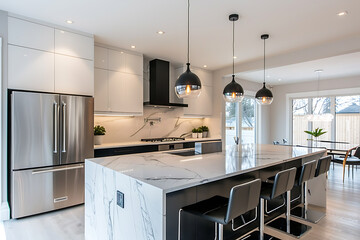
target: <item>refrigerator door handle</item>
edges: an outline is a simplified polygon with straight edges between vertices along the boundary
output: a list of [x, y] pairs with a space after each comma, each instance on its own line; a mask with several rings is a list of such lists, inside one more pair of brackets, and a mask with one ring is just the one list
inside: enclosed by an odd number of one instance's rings
[[84, 168], [84, 166], [82, 163], [81, 165], [77, 165], [64, 167], [48, 168], [46, 168], [38, 170], [34, 170], [32, 171], [32, 175], [37, 174], [48, 173], [53, 172], [64, 171], [68, 170]]
[[54, 142], [54, 148], [53, 152], [56, 153], [58, 152], [58, 125], [59, 113], [59, 109], [57, 101], [56, 103], [55, 101], [53, 105], [54, 107], [54, 114], [53, 118], [54, 124], [53, 126], [54, 130], [54, 139], [53, 144]]
[[63, 132], [63, 136], [62, 141], [63, 139], [62, 146], [62, 152], [66, 153], [66, 103], [63, 102], [62, 104], [63, 106], [62, 105], [63, 115], [62, 113], [63, 119], [62, 123], [63, 125], [63, 129], [62, 127]]

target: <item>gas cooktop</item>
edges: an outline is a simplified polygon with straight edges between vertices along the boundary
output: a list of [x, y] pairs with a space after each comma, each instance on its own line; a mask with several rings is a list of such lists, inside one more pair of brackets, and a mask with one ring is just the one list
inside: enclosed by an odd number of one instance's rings
[[185, 140], [185, 138], [173, 137], [168, 137], [164, 138], [153, 138], [141, 139], [141, 141], [148, 142], [167, 142], [178, 141]]

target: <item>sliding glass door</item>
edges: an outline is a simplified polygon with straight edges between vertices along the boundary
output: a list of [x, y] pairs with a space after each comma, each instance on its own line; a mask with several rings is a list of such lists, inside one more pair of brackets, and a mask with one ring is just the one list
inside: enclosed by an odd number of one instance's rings
[[226, 128], [226, 141], [225, 139], [227, 145], [234, 145], [236, 140], [239, 139], [239, 143], [243, 144], [252, 143], [256, 143], [256, 108], [255, 99], [246, 95], [241, 103], [228, 103], [228, 101], [225, 105], [226, 121], [225, 120]]

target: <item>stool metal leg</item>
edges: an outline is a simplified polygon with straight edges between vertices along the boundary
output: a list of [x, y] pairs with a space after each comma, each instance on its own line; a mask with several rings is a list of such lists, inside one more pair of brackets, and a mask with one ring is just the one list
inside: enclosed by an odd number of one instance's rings
[[218, 238], [219, 240], [223, 240], [223, 225], [222, 224], [218, 224]]
[[260, 223], [259, 228], [260, 234], [259, 238], [260, 240], [264, 240], [264, 199], [261, 198], [260, 201]]
[[178, 240], [181, 240], [181, 212], [184, 210], [180, 209], [178, 213]]
[[291, 199], [290, 201], [291, 192], [289, 191], [287, 191], [286, 198], [286, 220], [287, 232], [290, 233], [290, 211]]

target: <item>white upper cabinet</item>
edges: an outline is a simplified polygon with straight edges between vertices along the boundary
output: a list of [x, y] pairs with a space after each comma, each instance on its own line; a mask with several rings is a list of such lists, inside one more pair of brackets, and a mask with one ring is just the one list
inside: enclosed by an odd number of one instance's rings
[[22, 46], [30, 48], [42, 50], [50, 52], [54, 52], [54, 28], [34, 23], [16, 18], [12, 17], [8, 17], [8, 43], [13, 45]]
[[55, 92], [62, 93], [74, 94], [85, 95], [94, 95], [94, 82], [93, 65], [93, 61], [63, 55], [55, 54]]
[[126, 66], [126, 70], [124, 70], [128, 73], [139, 75], [143, 75], [143, 57], [138, 55], [126, 54], [125, 57]]
[[125, 53], [121, 51], [117, 51], [109, 49], [108, 50], [108, 70], [110, 70], [120, 72], [126, 72], [125, 55], [126, 55]]
[[55, 53], [57, 53], [75, 57], [93, 60], [94, 56], [94, 43], [93, 38], [78, 34], [72, 33], [67, 31], [56, 29], [55, 30]]
[[[184, 116], [201, 117], [212, 116], [213, 100], [213, 89], [212, 82], [213, 80], [211, 71], [204, 70], [199, 68], [191, 67], [191, 71], [197, 75], [200, 79], [202, 86], [201, 92], [198, 98], [185, 98], [184, 101], [185, 104], [188, 104], [188, 108], [184, 108]], [[176, 79], [186, 70], [186, 67], [181, 67], [183, 68], [176, 69]]]
[[[95, 88], [94, 95], [94, 110], [95, 112], [99, 112], [110, 111], [109, 104], [109, 89], [108, 72], [107, 70], [95, 68], [94, 73], [94, 83], [95, 81], [94, 88]], [[96, 59], [96, 54], [95, 57]]]
[[27, 48], [9, 45], [8, 50], [8, 89], [21, 89], [37, 91], [52, 92], [54, 91], [54, 57], [53, 53], [45, 52]]
[[95, 56], [94, 57], [94, 64], [95, 68], [108, 69], [108, 49], [101, 47], [95, 46], [94, 49]]

